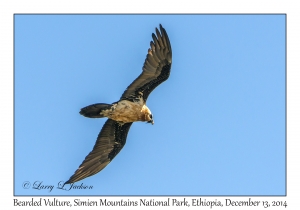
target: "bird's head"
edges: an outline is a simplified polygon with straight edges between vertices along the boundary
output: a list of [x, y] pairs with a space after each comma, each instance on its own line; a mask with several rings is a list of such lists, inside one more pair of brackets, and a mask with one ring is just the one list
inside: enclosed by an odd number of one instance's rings
[[151, 113], [150, 109], [145, 105], [144, 105], [141, 111], [142, 112], [141, 117], [141, 121], [148, 122], [146, 123], [151, 123], [152, 125], [154, 124], [153, 115]]

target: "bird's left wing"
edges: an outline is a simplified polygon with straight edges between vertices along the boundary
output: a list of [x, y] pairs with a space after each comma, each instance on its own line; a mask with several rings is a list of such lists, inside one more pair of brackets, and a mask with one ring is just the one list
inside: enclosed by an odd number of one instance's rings
[[101, 130], [99, 134], [95, 145], [92, 151], [87, 155], [85, 159], [79, 167], [75, 172], [65, 184], [73, 183], [93, 175], [97, 173], [107, 166], [114, 157], [118, 154], [125, 144], [128, 132], [132, 124], [133, 123], [129, 123], [121, 124], [113, 120], [108, 119], [105, 123]]
[[153, 33], [152, 35], [153, 41], [150, 42], [150, 48], [147, 55], [146, 60], [145, 60], [142, 73], [129, 85], [121, 97], [121, 100], [128, 100], [133, 101], [137, 99], [142, 96], [145, 102], [146, 101], [150, 93], [159, 85], [166, 80], [167, 80], [170, 74], [172, 59], [172, 51], [170, 42], [167, 34], [165, 29], [160, 25], [160, 32], [156, 27], [156, 35]]

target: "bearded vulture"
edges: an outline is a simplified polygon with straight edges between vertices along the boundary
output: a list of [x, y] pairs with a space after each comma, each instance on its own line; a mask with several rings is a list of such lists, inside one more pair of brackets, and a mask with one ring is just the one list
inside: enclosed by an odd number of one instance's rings
[[73, 183], [93, 175], [97, 173], [107, 166], [125, 145], [128, 132], [133, 122], [142, 121], [154, 124], [153, 116], [150, 110], [146, 105], [146, 102], [149, 95], [156, 87], [166, 80], [167, 80], [170, 74], [172, 59], [172, 52], [169, 39], [165, 29], [160, 24], [160, 32], [156, 27], [156, 35], [152, 32], [152, 38], [154, 40], [150, 42], [150, 47], [143, 66], [141, 74], [130, 84], [122, 95], [119, 101], [111, 104], [99, 103], [87, 106], [81, 109], [80, 114], [86, 117], [93, 118], [99, 118], [106, 117], [108, 118], [101, 130], [99, 134], [93, 149], [86, 157], [80, 166], [65, 184]]

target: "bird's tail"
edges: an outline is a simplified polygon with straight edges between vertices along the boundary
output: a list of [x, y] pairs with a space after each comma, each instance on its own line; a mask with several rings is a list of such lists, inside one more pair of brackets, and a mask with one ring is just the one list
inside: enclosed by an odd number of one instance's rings
[[101, 112], [104, 111], [109, 111], [112, 107], [113, 105], [111, 104], [100, 103], [96, 104], [93, 104], [85, 107], [81, 109], [80, 114], [86, 117], [93, 118], [99, 118], [106, 117], [107, 112]]

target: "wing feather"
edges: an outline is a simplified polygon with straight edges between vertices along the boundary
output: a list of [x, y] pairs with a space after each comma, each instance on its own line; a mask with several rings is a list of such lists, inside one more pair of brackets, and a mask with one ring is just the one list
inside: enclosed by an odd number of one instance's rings
[[153, 57], [154, 56], [149, 56], [145, 62], [145, 64], [150, 64], [150, 67], [154, 69], [155, 71], [155, 67], [158, 66], [159, 62], [156, 61]]
[[172, 52], [170, 42], [167, 34], [164, 28], [160, 24], [160, 32], [157, 28], [155, 29], [156, 35], [153, 32], [152, 37], [153, 41], [150, 42], [150, 48], [147, 55], [142, 69], [142, 73], [130, 84], [121, 96], [121, 100], [128, 100], [133, 101], [137, 99], [142, 95], [145, 102], [146, 101], [150, 93], [159, 85], [166, 80], [167, 80], [170, 74], [172, 59]]
[[107, 166], [111, 161], [120, 151], [123, 147], [125, 145], [128, 132], [132, 123], [121, 124], [113, 120], [108, 119], [105, 123], [101, 130], [99, 134], [96, 142], [92, 151], [87, 155], [85, 159], [79, 167], [75, 172], [65, 184], [73, 183], [93, 175], [97, 173]]

